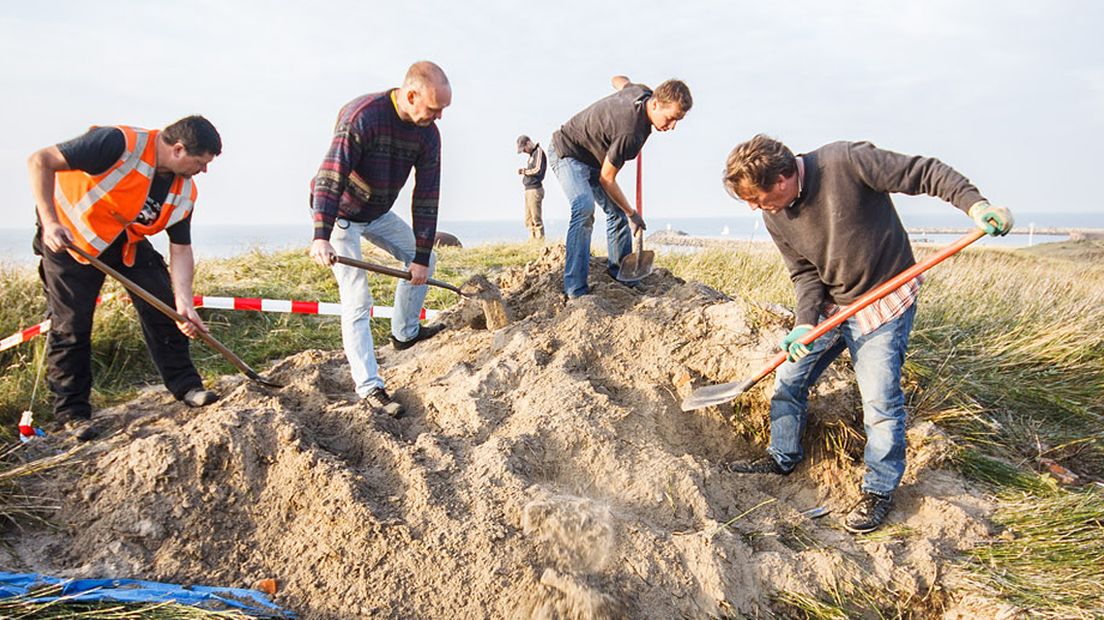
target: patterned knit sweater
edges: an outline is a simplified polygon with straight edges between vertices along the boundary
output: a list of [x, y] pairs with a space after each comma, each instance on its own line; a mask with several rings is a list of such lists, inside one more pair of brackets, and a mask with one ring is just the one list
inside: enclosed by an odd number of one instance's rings
[[368, 224], [391, 209], [411, 170], [415, 168], [415, 184], [412, 201], [412, 224], [417, 248], [414, 263], [428, 266], [436, 232], [439, 196], [440, 168], [440, 135], [435, 123], [424, 128], [402, 121], [391, 99], [391, 90], [362, 96], [346, 104], [340, 111], [331, 145], [310, 187], [315, 239], [329, 239], [337, 218]]

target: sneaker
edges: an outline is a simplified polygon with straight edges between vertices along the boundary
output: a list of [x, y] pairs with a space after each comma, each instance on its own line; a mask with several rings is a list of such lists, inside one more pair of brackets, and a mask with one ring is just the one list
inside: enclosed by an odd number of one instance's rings
[[405, 411], [404, 407], [399, 403], [392, 400], [383, 387], [376, 387], [361, 400], [379, 412], [394, 418], [401, 417]]
[[406, 341], [399, 340], [392, 335], [390, 341], [394, 348], [398, 350], [404, 350], [409, 348], [421, 341], [429, 339], [444, 329], [446, 327], [442, 322], [430, 325], [424, 325], [420, 326], [418, 334], [410, 340]]
[[219, 395], [213, 391], [207, 390], [201, 387], [190, 389], [181, 399], [187, 406], [195, 408], [202, 407], [214, 403], [219, 399]]
[[748, 460], [734, 461], [724, 464], [724, 469], [731, 473], [744, 474], [758, 474], [789, 475], [794, 469], [785, 469], [772, 457], [766, 456], [761, 458], [753, 460]]
[[868, 533], [878, 528], [884, 521], [892, 507], [892, 495], [882, 495], [870, 492], [864, 492], [862, 497], [845, 519], [844, 524], [845, 529], [853, 533]]

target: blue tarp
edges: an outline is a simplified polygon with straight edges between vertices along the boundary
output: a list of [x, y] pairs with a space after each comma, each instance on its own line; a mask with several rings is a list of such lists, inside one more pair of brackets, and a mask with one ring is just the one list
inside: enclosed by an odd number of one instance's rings
[[[265, 617], [294, 618], [294, 614], [285, 611], [271, 602], [262, 592], [249, 589], [202, 586], [186, 586], [130, 579], [64, 579], [34, 574], [24, 574], [0, 572], [0, 599], [19, 596], [25, 597], [28, 602], [48, 602], [62, 600], [73, 602], [175, 603], [216, 611], [238, 610], [253, 615]], [[35, 596], [35, 591], [48, 586], [60, 586], [60, 592], [46, 596]]]

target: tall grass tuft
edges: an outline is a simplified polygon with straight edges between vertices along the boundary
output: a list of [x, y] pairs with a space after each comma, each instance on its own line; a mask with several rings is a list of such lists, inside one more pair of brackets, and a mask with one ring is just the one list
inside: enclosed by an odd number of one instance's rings
[[45, 497], [25, 494], [22, 483], [24, 478], [39, 475], [56, 468], [69, 465], [79, 458], [82, 447], [78, 446], [67, 451], [52, 455], [33, 459], [22, 463], [17, 462], [25, 445], [16, 442], [0, 449], [0, 522], [17, 527], [30, 522], [46, 523], [45, 517], [58, 508], [55, 501]]
[[1080, 492], [1056, 491], [1046, 497], [1031, 493], [1005, 494], [1000, 499], [996, 520], [1005, 527], [1005, 535], [996, 541], [972, 550], [970, 568], [978, 585], [1040, 618], [1104, 618], [1104, 494], [1091, 488]]

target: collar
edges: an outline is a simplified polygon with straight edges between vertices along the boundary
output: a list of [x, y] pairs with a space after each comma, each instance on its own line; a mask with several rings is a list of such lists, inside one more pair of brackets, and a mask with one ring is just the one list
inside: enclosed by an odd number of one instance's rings
[[401, 118], [401, 114], [399, 112], [397, 101], [397, 93], [399, 89], [395, 88], [390, 91], [389, 96], [394, 109], [397, 115]]
[[798, 193], [794, 200], [786, 207], [787, 209], [792, 207], [802, 200], [804, 198], [805, 164], [803, 156], [799, 155], [796, 159], [797, 165], [797, 173]]

